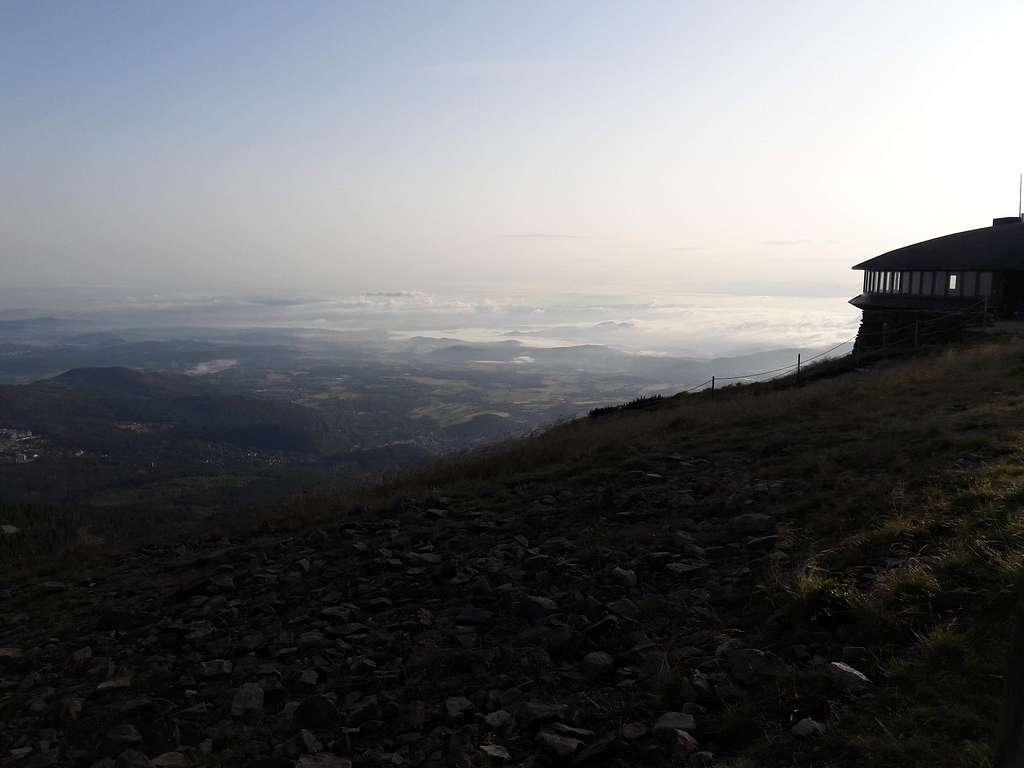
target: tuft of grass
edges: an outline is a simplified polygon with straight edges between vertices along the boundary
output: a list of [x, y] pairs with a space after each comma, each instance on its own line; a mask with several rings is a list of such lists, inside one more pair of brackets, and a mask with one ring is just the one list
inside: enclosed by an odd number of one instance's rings
[[920, 538], [928, 535], [928, 519], [919, 512], [915, 514], [900, 513], [886, 519], [879, 525], [859, 533], [851, 534], [832, 558], [835, 563], [843, 566], [876, 560], [893, 555], [898, 555], [902, 549], [909, 547]]
[[922, 659], [927, 666], [932, 669], [959, 669], [967, 658], [969, 651], [969, 645], [967, 637], [957, 629], [955, 622], [943, 625], [939, 625], [922, 634], [917, 634], [919, 652]]
[[654, 697], [661, 709], [672, 710], [680, 708], [683, 703], [681, 694], [683, 683], [686, 677], [685, 670], [683, 666], [673, 661], [667, 655], [661, 659], [656, 672], [652, 681]]
[[828, 624], [842, 622], [848, 619], [855, 611], [860, 601], [857, 591], [851, 584], [839, 580], [817, 570], [809, 569], [797, 573], [785, 590], [790, 602], [790, 612], [797, 618], [804, 621]]
[[883, 601], [872, 595], [862, 595], [854, 607], [852, 628], [857, 631], [857, 637], [861, 642], [875, 644], [887, 639], [892, 639], [899, 636], [903, 630], [899, 616], [890, 609]]
[[960, 541], [946, 550], [935, 564], [934, 569], [941, 577], [944, 582], [966, 588], [990, 590], [995, 589], [1000, 581], [994, 563], [995, 553], [983, 542]]
[[940, 585], [931, 568], [919, 562], [912, 561], [900, 567], [885, 571], [879, 581], [879, 591], [884, 598], [891, 601], [909, 603], [932, 599], [940, 590]]

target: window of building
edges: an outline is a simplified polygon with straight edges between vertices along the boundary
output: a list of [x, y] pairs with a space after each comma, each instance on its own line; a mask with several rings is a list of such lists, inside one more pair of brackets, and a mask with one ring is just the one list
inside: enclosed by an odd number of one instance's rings
[[958, 283], [958, 273], [950, 273], [948, 276], [947, 291], [953, 293], [957, 293]]

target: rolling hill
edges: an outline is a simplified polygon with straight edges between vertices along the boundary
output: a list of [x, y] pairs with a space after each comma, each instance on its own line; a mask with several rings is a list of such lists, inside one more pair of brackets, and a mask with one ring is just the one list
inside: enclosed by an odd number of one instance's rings
[[[0, 387], [0, 425], [31, 430], [51, 439], [92, 450], [101, 450], [123, 442], [122, 438], [130, 432], [132, 439], [165, 444], [175, 440], [195, 439], [263, 449], [313, 452], [319, 449], [322, 436], [320, 417], [312, 409], [275, 400], [262, 399], [225, 392], [203, 380], [179, 374], [145, 372], [123, 367], [73, 369], [57, 377], [28, 385]], [[125, 424], [134, 425], [135, 429], [125, 430]]]

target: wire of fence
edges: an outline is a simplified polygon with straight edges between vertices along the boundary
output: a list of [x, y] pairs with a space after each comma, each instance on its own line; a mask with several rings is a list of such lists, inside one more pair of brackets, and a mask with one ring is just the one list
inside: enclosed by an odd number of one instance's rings
[[739, 375], [729, 376], [715, 377], [716, 381], [729, 381], [750, 378], [754, 378], [784, 371], [794, 368], [798, 364], [794, 363], [792, 364], [769, 370]]
[[812, 356], [803, 361], [805, 364], [813, 361], [825, 356], [838, 349], [838, 348], [847, 344], [855, 342], [857, 337], [855, 336], [840, 342], [831, 348], [820, 353]]
[[712, 379], [708, 379], [701, 383], [689, 388], [682, 391], [684, 394], [693, 392], [703, 388], [712, 383]]
[[709, 386], [713, 389], [718, 382], [758, 379], [765, 376], [770, 376], [774, 379], [800, 369], [805, 365], [828, 355], [845, 345], [855, 342], [858, 338], [868, 338], [880, 336], [884, 339], [888, 336], [893, 341], [884, 341], [881, 345], [874, 347], [872, 351], [879, 351], [897, 346], [903, 346], [906, 342], [900, 337], [903, 332], [914, 329], [916, 340], [926, 339], [937, 334], [948, 332], [946, 328], [929, 328], [932, 324], [953, 317], [967, 324], [972, 314], [988, 303], [985, 299], [959, 310], [941, 313], [924, 320], [918, 320], [893, 329], [885, 328], [874, 331], [861, 331], [856, 335], [838, 343], [829, 349], [805, 359], [799, 357], [797, 362], [773, 369], [730, 376], [715, 376], [681, 392], [685, 394], [705, 389]]

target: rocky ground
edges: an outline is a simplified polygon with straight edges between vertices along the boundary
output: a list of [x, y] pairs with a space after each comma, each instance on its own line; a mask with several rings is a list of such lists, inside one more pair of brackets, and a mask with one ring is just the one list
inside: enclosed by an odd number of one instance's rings
[[604, 477], [512, 483], [489, 496], [405, 499], [388, 509], [345, 512], [327, 526], [212, 543], [156, 547], [76, 577], [4, 585], [0, 647], [0, 763], [21, 766], [342, 766], [538, 765], [723, 765], [755, 726], [784, 765], [803, 755], [814, 763], [835, 706], [870, 706], [872, 683], [858, 670], [868, 653], [825, 634], [782, 647], [772, 643], [785, 619], [760, 600], [754, 587], [789, 560], [787, 504], [805, 488], [801, 481], [755, 482], [747, 457], [650, 456], [647, 467]]

